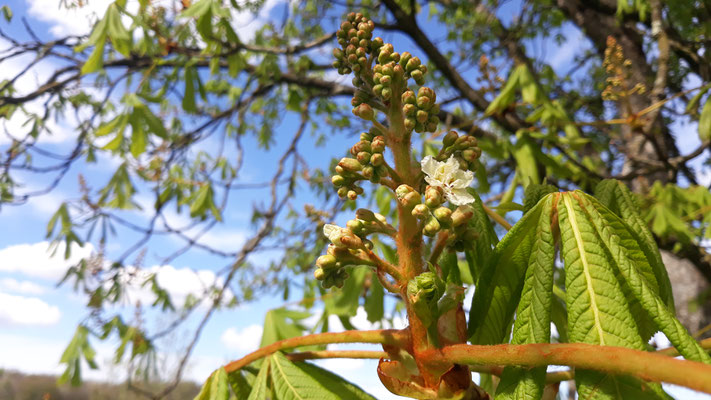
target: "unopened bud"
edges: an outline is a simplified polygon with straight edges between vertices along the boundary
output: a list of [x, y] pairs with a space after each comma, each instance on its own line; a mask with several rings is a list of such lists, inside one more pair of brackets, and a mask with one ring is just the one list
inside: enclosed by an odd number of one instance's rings
[[356, 200], [358, 194], [354, 191], [353, 190], [349, 190], [347, 193], [347, 198], [352, 201]]
[[428, 207], [432, 208], [436, 208], [440, 206], [444, 201], [444, 195], [442, 187], [432, 186], [428, 186], [425, 192], [425, 203]]
[[412, 57], [412, 54], [408, 52], [403, 52], [401, 55], [399, 63], [402, 65], [406, 66], [408, 62]]
[[419, 70], [415, 70], [410, 73], [411, 77], [415, 80], [416, 84], [420, 85], [424, 84], [424, 77], [423, 73]]
[[386, 87], [384, 87], [381, 92], [381, 97], [386, 101], [390, 99], [392, 95], [392, 91], [390, 88]]
[[365, 233], [365, 227], [364, 222], [358, 219], [352, 219], [347, 222], [346, 225], [349, 230], [355, 234], [358, 235]]
[[413, 117], [409, 117], [404, 119], [404, 126], [407, 131], [411, 131], [412, 130], [416, 127], [417, 122]]
[[384, 158], [382, 154], [383, 153], [374, 153], [370, 158], [370, 163], [374, 166], [380, 166], [384, 164]]
[[458, 137], [458, 135], [456, 131], [449, 131], [443, 138], [443, 146], [446, 147], [452, 146], [454, 144]]
[[439, 221], [436, 218], [432, 217], [427, 221], [423, 229], [423, 234], [430, 237], [434, 236], [441, 230], [441, 226]]
[[420, 59], [417, 57], [412, 57], [412, 58], [408, 60], [405, 66], [406, 71], [411, 73], [412, 72], [416, 70], [417, 70], [421, 63]]
[[469, 206], [459, 206], [452, 214], [452, 222], [455, 227], [462, 225], [468, 222], [472, 217], [474, 213], [472, 208]]
[[385, 147], [385, 138], [382, 136], [375, 136], [372, 140], [371, 145], [371, 149], [373, 153], [381, 153], [384, 151]]
[[478, 155], [476, 151], [472, 149], [465, 149], [467, 150], [463, 150], [461, 154], [464, 159], [469, 162], [474, 162], [478, 159]]
[[435, 209], [433, 213], [434, 217], [438, 220], [441, 225], [446, 228], [452, 226], [453, 221], [452, 218], [452, 214], [453, 214], [452, 210], [446, 207], [440, 207]]
[[318, 269], [329, 270], [335, 268], [337, 264], [337, 258], [332, 255], [327, 254], [321, 256], [317, 258], [316, 265], [320, 268]]
[[314, 271], [314, 275], [315, 279], [320, 280], [324, 280], [325, 276], [326, 276], [324, 271], [320, 268], [318, 268]]
[[422, 123], [424, 124], [428, 119], [429, 116], [427, 112], [423, 110], [419, 110], [418, 112], [417, 110], [416, 116], [415, 118], [417, 122]]
[[359, 152], [356, 157], [357, 160], [360, 164], [365, 165], [369, 163], [371, 156], [371, 154], [363, 151], [364, 152]]
[[346, 187], [340, 187], [337, 192], [337, 194], [340, 198], [344, 198], [347, 196], [349, 189]]
[[416, 104], [416, 97], [415, 93], [411, 90], [406, 90], [402, 95], [401, 99], [404, 105], [405, 104]]
[[339, 175], [333, 175], [331, 179], [333, 185], [337, 187], [340, 187], [345, 185], [346, 184], [346, 180], [343, 176]]
[[351, 172], [359, 172], [362, 168], [362, 166], [356, 159], [344, 157], [339, 161], [338, 165], [346, 171]]
[[416, 114], [418, 110], [416, 105], [412, 104], [405, 104], [403, 107], [403, 113], [408, 117], [414, 117]]
[[362, 132], [360, 136], [360, 141], [371, 142], [374, 136], [371, 133], [367, 132]]
[[422, 110], [426, 110], [425, 111], [430, 109], [433, 103], [429, 97], [423, 96], [418, 96], [416, 102], [417, 106]]
[[371, 179], [375, 174], [375, 170], [374, 167], [370, 166], [365, 166], [361, 172], [363, 176], [367, 179]]
[[414, 207], [412, 211], [412, 215], [421, 220], [423, 220], [430, 216], [430, 211], [428, 207], [424, 204], [419, 204]]
[[357, 116], [365, 120], [371, 121], [374, 117], [374, 112], [371, 106], [365, 103], [361, 103], [358, 107], [354, 108], [354, 109], [353, 113]]

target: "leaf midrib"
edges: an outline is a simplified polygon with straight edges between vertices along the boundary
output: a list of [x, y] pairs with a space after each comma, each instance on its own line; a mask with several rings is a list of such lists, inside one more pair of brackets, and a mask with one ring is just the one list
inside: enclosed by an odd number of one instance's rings
[[583, 272], [586, 279], [586, 285], [590, 300], [594, 321], [595, 327], [598, 333], [600, 344], [605, 346], [604, 334], [600, 320], [600, 313], [597, 305], [595, 292], [592, 283], [592, 278], [590, 274], [589, 267], [585, 251], [581, 234], [577, 222], [570, 196], [564, 195], [563, 197], [565, 205], [570, 221], [571, 228], [573, 231], [583, 268]]
[[274, 362], [282, 376], [283, 380], [291, 390], [295, 396], [299, 399], [303, 400], [303, 399], [298, 393], [298, 392], [295, 387], [291, 384], [287, 378], [287, 376], [283, 370], [278, 358], [274, 356]]

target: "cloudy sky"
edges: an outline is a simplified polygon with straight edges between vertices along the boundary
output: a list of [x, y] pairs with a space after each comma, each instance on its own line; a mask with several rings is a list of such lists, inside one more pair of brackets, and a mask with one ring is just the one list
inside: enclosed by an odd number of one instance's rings
[[[74, 248], [70, 259], [64, 260], [62, 246], [53, 254], [48, 251], [49, 243], [43, 240], [47, 222], [64, 198], [69, 197], [78, 190], [76, 181], [65, 181], [53, 193], [32, 199], [26, 206], [0, 209], [0, 265], [0, 367], [31, 373], [62, 373], [62, 368], [58, 362], [77, 325], [85, 316], [86, 298], [75, 293], [70, 285], [56, 286], [70, 265], [95, 250], [89, 243], [83, 248]], [[229, 311], [218, 312], [204, 332], [187, 372], [187, 378], [203, 381], [212, 370], [255, 349], [261, 338], [263, 317], [267, 310], [282, 305], [281, 298], [267, 298]], [[199, 252], [191, 252], [174, 260], [170, 265], [152, 264], [183, 244], [173, 239], [159, 239], [150, 242], [155, 253], [148, 254], [145, 271], [157, 274], [160, 285], [170, 291], [176, 303], [180, 304], [191, 294], [198, 295], [215, 281], [215, 272], [226, 262]], [[2, 30], [21, 33], [20, 17], [26, 17], [32, 26], [46, 38], [86, 34], [95, 15], [102, 15], [110, 0], [90, 0], [85, 8], [74, 10], [58, 8], [58, 0], [12, 0], [8, 3], [16, 15], [13, 23]], [[361, 360], [329, 360], [320, 363], [330, 370], [348, 377], [380, 399], [397, 398], [388, 393], [379, 382], [375, 372], [376, 362]], [[242, 208], [225, 217], [228, 222], [201, 238], [202, 243], [225, 250], [239, 246], [249, 234], [249, 214]], [[102, 369], [85, 373], [87, 378], [117, 381], [124, 377], [117, 369], [109, 367], [115, 343], [95, 343]], [[273, 9], [282, 5], [278, 0], [268, 0], [261, 15], [237, 14], [234, 26], [241, 28], [240, 37], [249, 38]], [[69, 128], [72, 120], [53, 122], [51, 136], [44, 136], [42, 143], [60, 150], [68, 148], [75, 133]], [[551, 57], [552, 66], [562, 69], [570, 64], [573, 49], [581, 45], [579, 32], [570, 29], [567, 41]], [[46, 63], [38, 65], [18, 82], [20, 92], [29, 91], [50, 74], [56, 65]], [[275, 155], [255, 154], [247, 163], [245, 175], [257, 181], [265, 179], [259, 166]], [[117, 165], [115, 160], [107, 160], [90, 170], [80, 165], [76, 171], [96, 180], [104, 177]], [[151, 293], [137, 284], [128, 294], [132, 305], [139, 300], [145, 304], [153, 299]], [[14, 60], [0, 64], [0, 80], [4, 79], [27, 61]], [[186, 345], [190, 324], [170, 338], [179, 346]], [[358, 314], [353, 320], [355, 326], [364, 329], [373, 328], [360, 308]], [[27, 192], [42, 187], [43, 181], [28, 175], [24, 182]], [[168, 218], [178, 226], [186, 226], [190, 220], [186, 215], [173, 212]], [[22, 121], [5, 121], [2, 129], [13, 132], [22, 130]], [[345, 145], [343, 141], [323, 151], [339, 155]], [[117, 253], [131, 242], [113, 244], [107, 251]], [[677, 398], [691, 398], [688, 391], [674, 389]], [[333, 331], [343, 328], [335, 317], [329, 324]], [[3, 133], [0, 137], [0, 151], [9, 141]], [[150, 198], [139, 198], [138, 202], [150, 207]], [[682, 151], [695, 148], [691, 139]], [[251, 203], [258, 200], [248, 195], [243, 201]], [[337, 348], [370, 348], [366, 346], [342, 346]], [[0, 48], [5, 49], [9, 45], [0, 39]], [[154, 324], [166, 323], [157, 316]], [[41, 103], [33, 103], [29, 107], [41, 108]]]

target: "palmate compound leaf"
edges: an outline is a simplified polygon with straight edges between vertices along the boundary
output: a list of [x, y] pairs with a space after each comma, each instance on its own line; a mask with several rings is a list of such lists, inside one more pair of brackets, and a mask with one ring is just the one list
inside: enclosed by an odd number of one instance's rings
[[674, 312], [675, 308], [671, 285], [668, 275], [655, 241], [650, 230], [638, 211], [639, 208], [635, 201], [634, 195], [624, 183], [610, 179], [601, 181], [595, 189], [595, 198], [624, 221], [630, 227], [629, 231], [637, 242], [647, 259], [659, 289], [660, 298], [665, 302], [670, 311]]
[[194, 400], [229, 400], [230, 394], [227, 374], [224, 368], [220, 368], [213, 373], [206, 381], [198, 394]]
[[629, 245], [629, 237], [632, 235], [623, 221], [595, 199], [581, 192], [575, 192], [589, 220], [595, 228], [598, 235], [625, 282], [659, 330], [663, 332], [684, 358], [695, 361], [711, 364], [711, 357], [689, 334], [665, 304], [647, 277], [639, 268], [639, 257], [635, 257], [634, 252], [639, 252], [640, 248]]
[[[516, 317], [511, 344], [547, 343], [550, 341], [550, 327], [551, 319], [553, 274], [556, 253], [554, 236], [551, 228], [553, 212], [553, 196], [547, 196], [541, 205], [541, 212], [536, 229], [534, 241], [531, 248], [520, 302], [516, 313]], [[495, 399], [514, 399], [521, 400], [541, 398], [545, 384], [546, 366], [532, 369], [512, 367], [506, 367], [497, 388]]]
[[274, 400], [311, 400], [332, 399], [355, 400], [374, 400], [374, 398], [355, 385], [328, 371], [309, 363], [294, 363], [287, 359], [280, 351], [270, 356], [272, 391], [274, 395]]
[[[639, 350], [645, 350], [645, 341], [640, 334], [638, 323], [643, 323], [650, 317], [663, 332], [674, 333], [679, 340], [683, 335], [674, 329], [670, 330], [659, 322], [672, 325], [675, 320], [659, 297], [659, 292], [641, 271], [649, 266], [635, 239], [629, 232], [629, 227], [597, 201], [584, 193], [578, 192], [559, 194], [558, 210], [562, 249], [561, 254], [565, 265], [568, 315], [571, 342], [627, 347]], [[580, 398], [603, 399], [636, 398], [669, 398], [659, 384], [644, 382], [636, 378], [610, 375], [598, 372], [579, 370], [575, 374]], [[637, 312], [628, 300], [630, 292], [646, 312]], [[677, 343], [690, 344], [684, 338]], [[695, 343], [686, 333], [688, 340]]]
[[540, 201], [537, 205], [522, 217], [497, 245], [495, 249], [477, 282], [475, 294], [472, 303], [469, 321], [469, 332], [471, 344], [499, 344], [505, 340], [513, 319], [514, 312], [519, 301], [526, 271], [535, 242], [538, 226], [544, 223], [550, 225], [550, 219], [543, 221], [543, 207], [550, 200], [546, 197]]
[[479, 236], [472, 244], [465, 249], [466, 260], [469, 267], [469, 275], [475, 283], [493, 252], [493, 248], [498, 242], [498, 238], [491, 222], [483, 206], [483, 203], [477, 193], [473, 190], [469, 190], [470, 194], [476, 198], [472, 206], [474, 214], [469, 223], [471, 227], [475, 229]]

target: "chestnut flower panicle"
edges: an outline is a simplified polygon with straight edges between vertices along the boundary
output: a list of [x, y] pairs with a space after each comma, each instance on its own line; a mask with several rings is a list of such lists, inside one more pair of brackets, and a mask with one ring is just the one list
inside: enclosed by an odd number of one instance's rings
[[425, 175], [425, 180], [430, 186], [441, 188], [444, 192], [446, 199], [450, 201], [453, 205], [461, 206], [473, 203], [475, 199], [467, 190], [473, 180], [474, 176], [473, 172], [460, 169], [459, 162], [452, 156], [445, 162], [438, 161], [431, 156], [425, 156], [421, 162], [421, 168]]

